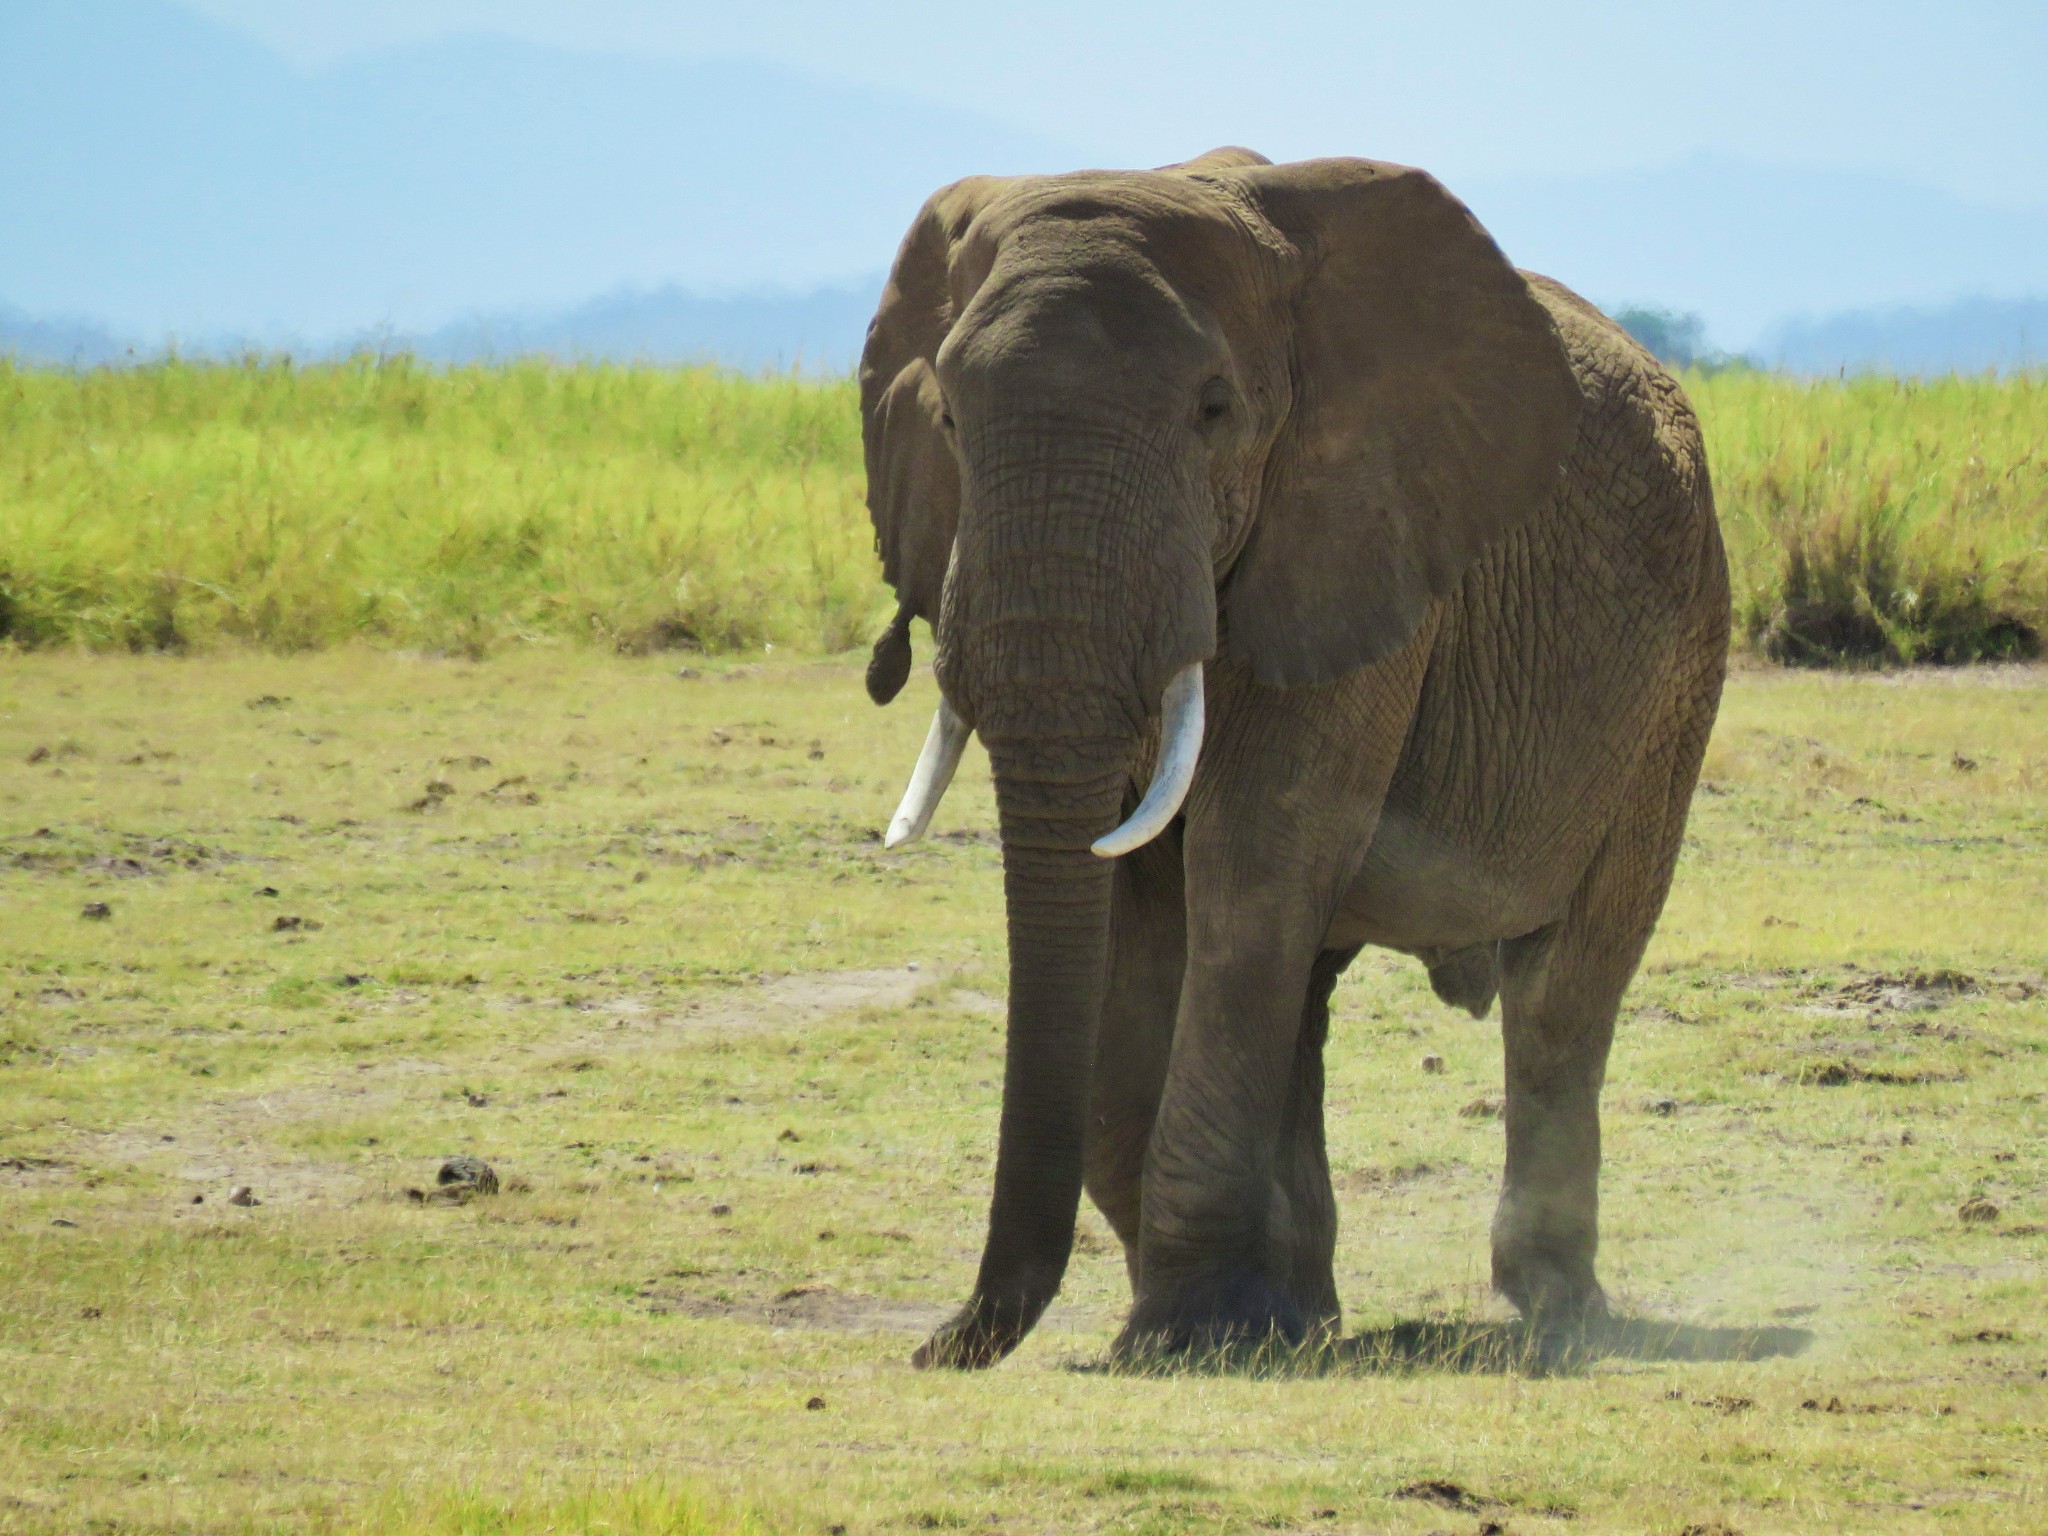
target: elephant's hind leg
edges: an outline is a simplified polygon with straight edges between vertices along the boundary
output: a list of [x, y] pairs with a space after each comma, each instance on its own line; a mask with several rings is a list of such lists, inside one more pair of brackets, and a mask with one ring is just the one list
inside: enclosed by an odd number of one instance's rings
[[1618, 1008], [1661, 910], [1675, 864], [1713, 700], [1707, 699], [1703, 716], [1644, 756], [1618, 815], [1560, 921], [1527, 937], [1501, 945], [1501, 988], [1506, 1066], [1506, 1157], [1503, 1189], [1492, 1226], [1492, 1275], [1494, 1287], [1532, 1321], [1571, 1324], [1605, 1312], [1605, 1296], [1595, 1274], [1600, 1136], [1598, 1101]]
[[1144, 1157], [1165, 1082], [1186, 955], [1181, 829], [1175, 826], [1153, 842], [1119, 860], [1113, 883], [1109, 976], [1094, 1070], [1084, 1162], [1085, 1188], [1123, 1244], [1132, 1287], [1136, 1293]]

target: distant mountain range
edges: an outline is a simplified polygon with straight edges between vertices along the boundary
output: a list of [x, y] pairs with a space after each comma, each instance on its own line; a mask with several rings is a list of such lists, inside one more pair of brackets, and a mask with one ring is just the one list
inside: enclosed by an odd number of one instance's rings
[[1771, 329], [1753, 350], [1763, 365], [1803, 374], [1874, 371], [1916, 375], [2048, 367], [2048, 300], [1999, 301], [1972, 297], [1935, 310], [1906, 307], [1849, 311], [1823, 318], [1788, 321]]
[[115, 365], [176, 354], [187, 357], [230, 358], [250, 353], [284, 353], [305, 361], [324, 361], [361, 353], [406, 353], [437, 364], [491, 363], [532, 356], [561, 361], [640, 362], [665, 365], [709, 363], [746, 372], [798, 370], [815, 374], [849, 373], [855, 366], [882, 286], [879, 275], [870, 282], [797, 294], [769, 292], [709, 298], [674, 288], [618, 293], [557, 312], [514, 312], [466, 318], [432, 330], [410, 333], [381, 328], [314, 342], [285, 343], [229, 334], [153, 343], [118, 336], [90, 321], [42, 320], [0, 305], [0, 355], [30, 365], [76, 368]]
[[0, 355], [26, 364], [65, 367], [89, 367], [115, 364], [134, 359], [145, 350], [124, 341], [103, 328], [85, 320], [53, 320], [37, 318], [0, 304]]
[[[795, 295], [770, 293], [708, 299], [676, 289], [616, 294], [559, 312], [476, 317], [423, 333], [367, 332], [294, 350], [302, 360], [330, 359], [359, 352], [403, 352], [444, 364], [495, 362], [519, 357], [663, 364], [713, 363], [747, 372], [796, 368], [815, 374], [848, 373], [855, 365], [880, 288], [879, 280]], [[1969, 299], [1938, 309], [1862, 310], [1775, 326], [1743, 359], [1759, 366], [1805, 375], [1870, 372], [1922, 375], [2048, 368], [2048, 302]], [[39, 321], [0, 306], [0, 354], [34, 365], [87, 368], [161, 355], [161, 348], [125, 340], [92, 323]], [[1679, 363], [1721, 355], [1701, 345], [1698, 316], [1626, 308], [1619, 312], [1651, 349]], [[187, 356], [232, 356], [261, 345], [234, 337], [183, 343]]]
[[[856, 353], [882, 269], [925, 193], [967, 172], [1050, 171], [1089, 163], [1091, 154], [958, 109], [755, 64], [587, 54], [473, 35], [388, 51], [307, 72], [170, 0], [0, 0], [0, 301], [0, 350], [59, 363], [102, 363], [176, 344], [185, 352], [282, 351], [320, 357], [367, 343], [449, 361], [519, 353], [842, 369]], [[1704, 322], [1695, 344], [1814, 372], [1865, 366], [1972, 369], [2043, 361], [2040, 307], [2048, 301], [2048, 209], [1981, 205], [1890, 178], [1701, 157], [1646, 171], [1456, 185], [1513, 258], [1610, 305], [1660, 306]]]
[[519, 356], [543, 356], [564, 361], [595, 359], [673, 364], [707, 361], [746, 371], [797, 369], [817, 373], [847, 373], [855, 366], [881, 291], [880, 277], [866, 283], [799, 294], [757, 294], [708, 299], [674, 288], [612, 295], [552, 316], [480, 318], [461, 321], [414, 338], [393, 338], [391, 343], [435, 362], [488, 362]]

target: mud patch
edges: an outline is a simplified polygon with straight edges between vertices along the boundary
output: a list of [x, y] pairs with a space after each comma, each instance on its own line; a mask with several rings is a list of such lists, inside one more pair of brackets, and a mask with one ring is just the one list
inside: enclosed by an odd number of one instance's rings
[[1855, 1061], [1837, 1056], [1804, 1065], [1796, 1072], [1795, 1081], [1806, 1086], [1832, 1087], [1863, 1083], [1897, 1086], [1916, 1086], [1963, 1081], [1965, 1073], [1915, 1066], [1893, 1068], [1867, 1067]]
[[58, 875], [80, 873], [123, 879], [162, 875], [180, 870], [200, 871], [248, 861], [247, 855], [173, 836], [121, 834], [115, 839], [117, 847], [111, 850], [43, 828], [25, 838], [14, 839], [0, 847], [0, 865], [32, 873]]
[[73, 1172], [70, 1165], [57, 1158], [29, 1155], [0, 1156], [0, 1182], [17, 1187], [24, 1187], [61, 1182]]
[[1392, 1498], [1427, 1503], [1446, 1509], [1464, 1512], [1475, 1512], [1489, 1508], [1506, 1508], [1504, 1501], [1469, 1490], [1454, 1482], [1444, 1479], [1424, 1479], [1407, 1484], [1393, 1491]]
[[1894, 974], [1880, 973], [1855, 977], [1836, 986], [1817, 989], [1810, 1007], [1817, 1011], [1873, 1014], [1933, 1012], [1964, 996], [1982, 991], [1978, 978], [1956, 970], [1942, 969], [1931, 971], [1914, 970]]

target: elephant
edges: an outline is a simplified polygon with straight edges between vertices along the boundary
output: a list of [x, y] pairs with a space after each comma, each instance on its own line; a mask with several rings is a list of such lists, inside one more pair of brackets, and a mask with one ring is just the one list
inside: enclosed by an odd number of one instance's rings
[[1157, 170], [966, 178], [934, 193], [901, 241], [858, 370], [869, 510], [896, 613], [868, 664], [868, 693], [887, 704], [909, 675], [913, 618], [932, 626], [940, 704], [887, 843], [923, 833], [972, 733], [986, 746], [998, 812], [1010, 971], [998, 1149], [984, 1250], [970, 1299], [912, 1357], [918, 1367], [985, 1368], [1018, 1346], [1062, 1286], [1084, 1188], [1122, 1243], [1133, 1300], [1114, 1357], [1136, 1359], [1329, 1339], [1343, 1323], [1332, 1272], [1337, 1218], [1325, 1142], [1323, 1061], [1333, 985], [1364, 945], [1418, 956], [1445, 1003], [1503, 1015], [1505, 1170], [1490, 1235], [1492, 1285], [1533, 1324], [1580, 1327], [1606, 1315], [1596, 1264], [1601, 1087], [1618, 1008], [1665, 902], [1727, 662], [1730, 591], [1699, 427], [1679, 384], [1602, 312], [1554, 280], [1515, 269], [1465, 206], [1423, 170], [1348, 157], [1281, 164], [1232, 147]]

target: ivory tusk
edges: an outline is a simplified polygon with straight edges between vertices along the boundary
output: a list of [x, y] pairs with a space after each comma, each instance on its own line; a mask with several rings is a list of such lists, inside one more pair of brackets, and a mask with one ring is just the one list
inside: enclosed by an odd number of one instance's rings
[[1168, 682], [1163, 695], [1162, 748], [1153, 779], [1138, 807], [1127, 821], [1092, 844], [1092, 850], [1098, 857], [1111, 858], [1133, 851], [1157, 837], [1178, 813], [1190, 787], [1202, 745], [1205, 717], [1203, 667], [1199, 661], [1182, 669]]
[[964, 754], [972, 730], [942, 696], [904, 796], [886, 834], [883, 846], [892, 850], [923, 835]]

